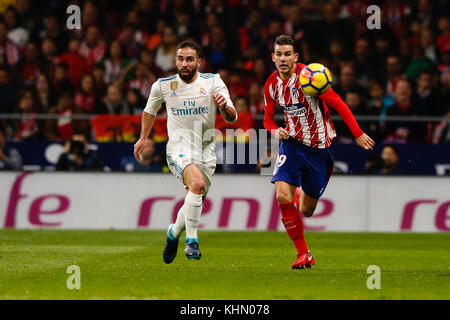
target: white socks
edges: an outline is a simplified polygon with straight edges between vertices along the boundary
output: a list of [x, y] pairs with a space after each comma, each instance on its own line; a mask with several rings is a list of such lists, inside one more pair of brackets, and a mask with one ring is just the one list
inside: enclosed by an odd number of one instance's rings
[[175, 238], [178, 238], [185, 229], [185, 217], [183, 211], [185, 205], [184, 205], [179, 209], [175, 223], [172, 230]]
[[202, 211], [202, 194], [198, 195], [193, 193], [189, 191], [186, 196], [184, 204], [182, 208], [183, 213], [185, 218], [186, 238], [186, 242], [189, 239], [197, 239], [197, 232], [199, 221]]

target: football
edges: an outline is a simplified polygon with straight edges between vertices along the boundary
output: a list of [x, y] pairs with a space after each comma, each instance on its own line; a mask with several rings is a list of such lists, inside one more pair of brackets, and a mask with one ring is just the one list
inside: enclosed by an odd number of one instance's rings
[[332, 77], [331, 73], [328, 68], [321, 64], [317, 63], [311, 63], [302, 69], [301, 73], [299, 78], [300, 84], [304, 93], [311, 96], [318, 96], [324, 93], [331, 87], [332, 81]]

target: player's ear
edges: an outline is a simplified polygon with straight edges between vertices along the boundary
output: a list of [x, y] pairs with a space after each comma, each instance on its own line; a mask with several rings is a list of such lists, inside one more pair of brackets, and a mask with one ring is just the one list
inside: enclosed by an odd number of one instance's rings
[[203, 58], [198, 58], [197, 61], [197, 66], [200, 66], [203, 60], [201, 59]]
[[273, 62], [275, 62], [275, 54], [273, 53], [272, 52], [271, 57]]
[[294, 55], [295, 59], [295, 62], [297, 62], [299, 58], [299, 53], [295, 53]]

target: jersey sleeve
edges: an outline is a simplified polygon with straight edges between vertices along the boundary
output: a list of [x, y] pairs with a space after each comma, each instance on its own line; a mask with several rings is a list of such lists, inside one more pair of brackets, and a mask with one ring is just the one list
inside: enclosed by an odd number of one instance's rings
[[[228, 89], [223, 81], [219, 75], [218, 74], [214, 82], [214, 86], [213, 93], [218, 93], [220, 94], [226, 99], [227, 103], [227, 107], [231, 107], [231, 108], [235, 109], [234, 105], [230, 97], [230, 95]], [[236, 111], [236, 117], [234, 121], [236, 121], [238, 119], [238, 115]]]
[[276, 109], [276, 105], [274, 100], [271, 95], [269, 88], [270, 88], [270, 83], [268, 82], [267, 81], [264, 87], [264, 117], [263, 124], [266, 129], [270, 132], [272, 132], [272, 130], [277, 130], [278, 126], [275, 120]]
[[144, 112], [146, 112], [155, 116], [161, 107], [161, 106], [164, 101], [160, 85], [160, 81], [159, 80], [154, 82], [151, 88], [150, 94], [145, 109], [144, 107]]
[[215, 80], [213, 93], [218, 93], [225, 97], [225, 98], [227, 102], [227, 106], [234, 108], [234, 106], [229, 93], [228, 89], [223, 81], [220, 76], [218, 74]]
[[319, 97], [324, 102], [329, 106], [335, 109], [343, 120], [351, 132], [355, 139], [359, 137], [364, 133], [360, 128], [354, 116], [348, 106], [332, 88], [330, 89]]

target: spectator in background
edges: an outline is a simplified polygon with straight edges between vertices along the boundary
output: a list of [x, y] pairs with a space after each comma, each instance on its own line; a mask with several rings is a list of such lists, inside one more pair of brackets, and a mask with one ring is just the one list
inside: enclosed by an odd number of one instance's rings
[[103, 62], [105, 66], [105, 81], [108, 85], [112, 83], [118, 79], [121, 72], [127, 66], [129, 62], [126, 58], [126, 53], [124, 48], [119, 41], [115, 40], [110, 44], [107, 58]]
[[136, 40], [136, 27], [132, 24], [126, 24], [123, 28], [119, 35], [118, 39], [124, 51], [126, 58], [131, 61], [135, 61], [138, 59], [142, 44]]
[[383, 147], [381, 154], [382, 164], [382, 165], [381, 169], [379, 173], [385, 175], [395, 174], [399, 174], [403, 173], [399, 170], [398, 166], [399, 164], [399, 151], [397, 147], [392, 144], [388, 144]]
[[441, 81], [441, 86], [440, 97], [441, 95], [440, 104], [440, 109], [444, 115], [447, 112], [450, 107], [450, 73], [447, 73]]
[[34, 42], [28, 42], [25, 47], [23, 56], [14, 67], [15, 71], [15, 76], [18, 82], [20, 82], [28, 86], [32, 85], [35, 81], [38, 75], [42, 73], [48, 73], [50, 69], [50, 63], [44, 59], [41, 55], [38, 44]]
[[59, 58], [59, 63], [66, 63], [68, 67], [68, 79], [71, 85], [78, 86], [80, 82], [83, 75], [91, 71], [91, 66], [89, 62], [86, 57], [80, 54], [80, 48], [81, 42], [78, 38], [73, 38], [69, 40], [68, 51], [62, 54]]
[[5, 67], [0, 67], [0, 113], [12, 113], [14, 110], [17, 103], [19, 99], [19, 88], [11, 83], [10, 75], [8, 71]]
[[245, 25], [239, 28], [240, 48], [241, 52], [245, 52], [249, 47], [250, 44], [255, 43], [261, 43], [263, 39], [262, 40], [262, 35], [265, 34], [265, 27], [263, 24], [263, 19], [262, 15], [260, 11], [256, 9], [250, 11], [247, 17], [247, 21], [246, 21]]
[[146, 46], [149, 50], [154, 51], [160, 44], [162, 40], [164, 32], [165, 26], [166, 28], [167, 22], [162, 18], [158, 18], [156, 22], [156, 28], [155, 32], [150, 35], [149, 38], [148, 42]]
[[150, 71], [155, 74], [156, 77], [161, 77], [163, 73], [161, 69], [155, 64], [155, 53], [145, 48], [143, 49], [142, 49], [140, 53], [139, 62], [143, 63], [149, 70]]
[[37, 24], [35, 12], [33, 10], [31, 0], [17, 0], [16, 2], [16, 6], [17, 14], [22, 26], [29, 30], [33, 30], [36, 26]]
[[413, 46], [409, 40], [405, 39], [400, 39], [398, 45], [398, 55], [400, 58], [402, 65], [406, 68], [410, 63], [412, 59], [412, 50]]
[[66, 142], [65, 148], [66, 152], [62, 153], [57, 162], [56, 167], [56, 171], [102, 171], [103, 167], [103, 161], [98, 154], [94, 151], [89, 149], [87, 141], [84, 135], [76, 134], [71, 137], [71, 139]]
[[6, 143], [6, 139], [1, 129], [0, 131], [0, 171], [3, 170], [20, 170], [22, 166], [22, 157], [19, 151], [15, 148], [6, 149], [5, 147]]
[[167, 166], [163, 165], [163, 158], [160, 154], [155, 152], [155, 144], [153, 140], [149, 139], [149, 143], [143, 150], [142, 155], [142, 159], [140, 163], [136, 161], [136, 159], [132, 155], [122, 158], [120, 162], [121, 170], [128, 172], [167, 172], [168, 170]]
[[16, 9], [11, 5], [6, 11], [3, 16], [5, 22], [7, 26], [8, 32], [8, 38], [14, 43], [21, 48], [25, 46], [30, 38], [30, 34], [29, 31], [20, 25], [19, 16]]
[[75, 103], [82, 109], [84, 113], [90, 113], [97, 114], [97, 102], [98, 104], [95, 88], [95, 84], [94, 77], [90, 74], [85, 74], [82, 78], [80, 82], [80, 90], [76, 93], [75, 98]]
[[[357, 91], [347, 91], [344, 97], [345, 101], [354, 115], [360, 115], [365, 113], [365, 106], [361, 101], [361, 97]], [[340, 143], [344, 143], [349, 144], [354, 142], [353, 136], [343, 121], [335, 121], [334, 125], [337, 135], [337, 139]], [[365, 125], [366, 125], [364, 121], [358, 121], [359, 124], [362, 130], [366, 132]]]
[[135, 89], [129, 89], [126, 94], [126, 104], [127, 102], [129, 108], [129, 112], [132, 114], [142, 114], [142, 112], [146, 103], [146, 101], [139, 92], [139, 90]]
[[243, 96], [239, 96], [235, 99], [234, 104], [235, 108], [238, 113], [238, 114], [245, 113], [249, 113], [249, 103], [247, 98]]
[[450, 105], [449, 100], [447, 100], [447, 104], [448, 108], [443, 120], [439, 123], [438, 123], [434, 129], [432, 140], [432, 143], [436, 144], [443, 143], [449, 144], [450, 142]]
[[56, 96], [59, 96], [60, 93], [66, 91], [73, 91], [73, 87], [70, 82], [69, 79], [69, 68], [67, 63], [63, 62], [62, 62], [55, 66], [55, 70], [54, 70], [52, 79], [51, 80], [52, 88]]
[[369, 93], [370, 97], [367, 110], [367, 115], [372, 115], [382, 117], [377, 121], [373, 121], [368, 124], [367, 129], [369, 135], [376, 140], [382, 139], [384, 137], [386, 129], [386, 123], [384, 119], [387, 114], [388, 109], [395, 104], [394, 98], [391, 94], [386, 94], [382, 82], [375, 80], [371, 80]]
[[63, 32], [56, 15], [51, 13], [44, 16], [43, 22], [44, 28], [40, 31], [38, 35], [40, 39], [51, 39], [54, 43], [57, 54], [61, 54], [67, 47], [67, 39]]
[[260, 84], [259, 85], [263, 86], [265, 82], [265, 80], [270, 76], [267, 66], [266, 62], [261, 58], [256, 58], [258, 59], [254, 60], [252, 71], [252, 75], [253, 81], [255, 81]]
[[[341, 39], [345, 48], [354, 48], [354, 33], [355, 35], [354, 27], [349, 19], [339, 17], [339, 7], [332, 2], [328, 2], [321, 7], [321, 15], [323, 20], [317, 22], [315, 31], [321, 35], [320, 42], [326, 43], [330, 43], [331, 39]], [[315, 44], [319, 47], [316, 49], [320, 49], [320, 44]]]
[[439, 111], [439, 97], [438, 93], [436, 89], [432, 87], [432, 83], [433, 73], [427, 70], [424, 70], [419, 73], [416, 89], [417, 95], [417, 114], [423, 116], [440, 116], [444, 114]]
[[211, 30], [211, 42], [210, 46], [206, 47], [204, 51], [204, 56], [208, 63], [211, 67], [213, 72], [217, 72], [221, 68], [229, 69], [232, 65], [233, 52], [231, 52], [231, 49], [228, 44], [223, 27], [219, 26], [214, 26]]
[[201, 33], [202, 37], [201, 36], [201, 41], [202, 47], [206, 47], [210, 45], [211, 43], [211, 29], [216, 26], [220, 26], [220, 22], [217, 14], [212, 12], [208, 12], [206, 16], [205, 24], [203, 25], [203, 29]]
[[33, 96], [32, 91], [28, 90], [24, 90], [21, 94], [15, 113], [22, 115], [16, 126], [16, 133], [14, 139], [22, 141], [27, 140], [35, 140], [39, 139], [39, 131], [38, 124], [36, 119], [37, 111], [37, 104]]
[[138, 10], [134, 9], [133, 9], [128, 12], [128, 13], [125, 20], [125, 24], [133, 26], [135, 31], [134, 39], [139, 48], [145, 47], [148, 42], [150, 37], [150, 33], [148, 29], [144, 28], [142, 28], [142, 22]]
[[386, 83], [387, 81], [386, 89], [386, 93], [391, 95], [395, 92], [397, 82], [401, 79], [402, 79], [406, 78], [402, 75], [402, 65], [400, 59], [400, 57], [396, 55], [389, 55], [386, 60]]
[[97, 97], [104, 97], [108, 85], [105, 81], [106, 75], [105, 77], [106, 70], [105, 66], [103, 63], [99, 62], [95, 63], [92, 69], [92, 75], [94, 79], [95, 88]]
[[254, 117], [260, 114], [262, 115], [263, 114], [265, 105], [264, 106], [263, 90], [261, 86], [256, 82], [252, 82], [249, 87], [249, 110], [250, 112]]
[[134, 71], [134, 75], [128, 84], [128, 88], [135, 89], [139, 90], [140, 94], [146, 99], [148, 98], [150, 92], [151, 86], [157, 79], [155, 75], [142, 63], [137, 63]]
[[155, 63], [163, 72], [167, 72], [170, 70], [175, 68], [175, 62], [176, 48], [178, 39], [175, 31], [173, 27], [169, 26], [165, 26], [163, 34], [162, 40], [159, 46], [157, 47], [155, 57]]
[[46, 119], [42, 121], [41, 130], [43, 139], [50, 141], [57, 141], [66, 140], [70, 138], [73, 133], [73, 129], [71, 117], [72, 112], [73, 108], [73, 100], [72, 95], [68, 92], [64, 92], [58, 97], [56, 105], [48, 109], [47, 113], [53, 115], [57, 115], [60, 117], [56, 118]]
[[438, 27], [439, 33], [437, 37], [437, 43], [441, 52], [445, 51], [449, 46], [450, 42], [450, 17], [445, 15], [443, 15], [439, 17], [438, 23]]
[[8, 32], [7, 27], [5, 22], [0, 20], [0, 65], [6, 65], [10, 67], [14, 66], [18, 62], [20, 58], [20, 50], [18, 46], [10, 40], [8, 38]]
[[100, 21], [100, 17], [98, 4], [96, 1], [88, 0], [84, 2], [84, 5], [82, 9], [82, 26], [88, 27], [90, 26], [99, 25], [99, 24], [104, 21]]
[[420, 44], [424, 52], [424, 56], [428, 58], [435, 64], [437, 64], [439, 60], [439, 51], [437, 46], [436, 43], [434, 35], [433, 30], [429, 28], [423, 28], [421, 31], [420, 40]]
[[364, 173], [367, 174], [379, 174], [383, 166], [383, 161], [379, 154], [371, 154], [366, 161], [364, 167]]
[[415, 46], [420, 44], [422, 29], [423, 27], [421, 21], [417, 19], [413, 19], [409, 24], [409, 30], [408, 39], [411, 44]]
[[366, 113], [366, 107], [364, 103], [361, 99], [361, 97], [358, 91], [347, 91], [346, 95], [345, 96], [345, 101], [354, 115], [362, 115]]
[[34, 87], [34, 93], [37, 99], [38, 109], [41, 113], [47, 113], [51, 107], [56, 103], [56, 99], [52, 91], [51, 92], [50, 82], [46, 74], [40, 74], [37, 78]]
[[58, 114], [59, 116], [57, 120], [57, 132], [59, 139], [65, 141], [69, 139], [73, 135], [74, 131], [71, 115], [74, 113], [75, 107], [73, 102], [73, 98], [70, 92], [66, 91], [61, 94], [58, 99], [58, 102], [54, 111], [54, 112]]
[[438, 66], [438, 69], [440, 73], [441, 77], [441, 82], [444, 82], [448, 74], [450, 74], [450, 40], [441, 50], [441, 62]]
[[48, 63], [50, 67], [54, 65], [58, 62], [58, 58], [54, 41], [50, 38], [46, 38], [42, 40], [41, 46], [41, 50], [43, 58]]
[[106, 110], [101, 113], [116, 114], [129, 114], [130, 112], [127, 102], [124, 98], [120, 87], [112, 84], [108, 86], [107, 93], [104, 103], [104, 109]]
[[380, 71], [376, 69], [372, 62], [372, 56], [369, 41], [363, 38], [361, 38], [356, 41], [354, 53], [355, 53], [355, 72], [359, 75], [358, 79], [358, 83], [365, 88], [369, 88], [369, 78], [374, 77]]
[[374, 66], [380, 70], [383, 70], [385, 66], [385, 62], [390, 53], [393, 52], [393, 44], [391, 43], [392, 39], [389, 31], [383, 30], [376, 34], [374, 44], [375, 48], [372, 63], [373, 67]]
[[330, 53], [330, 60], [329, 68], [332, 70], [339, 70], [341, 58], [343, 54], [343, 47], [342, 42], [338, 39], [332, 39], [330, 43], [328, 49]]
[[[387, 116], [398, 116], [409, 117], [416, 116], [418, 108], [417, 103], [417, 99], [413, 97], [413, 91], [410, 82], [406, 80], [400, 80], [397, 85], [394, 97], [395, 104], [387, 110]], [[426, 130], [420, 122], [415, 124], [407, 121], [396, 121], [387, 123], [388, 142], [396, 142], [400, 143], [413, 142], [424, 142]]]
[[375, 80], [371, 80], [369, 85], [370, 89], [369, 94], [370, 98], [367, 111], [367, 114], [371, 115], [384, 116], [387, 114], [387, 109], [393, 106], [395, 102], [393, 96], [389, 94], [386, 94], [386, 90], [383, 86], [381, 81]]
[[85, 39], [82, 42], [79, 49], [79, 53], [87, 59], [87, 60], [91, 67], [94, 63], [102, 61], [105, 55], [107, 48], [106, 43], [102, 40], [99, 26], [95, 25], [91, 25], [87, 27]]
[[349, 64], [343, 66], [340, 73], [338, 85], [334, 89], [340, 96], [345, 97], [346, 93], [350, 91], [358, 92], [362, 101], [366, 101], [366, 90], [357, 84], [356, 79], [355, 71], [353, 65]]
[[420, 71], [434, 68], [435, 66], [432, 60], [425, 56], [424, 53], [423, 48], [419, 46], [414, 46], [412, 50], [412, 59], [405, 72], [405, 74], [408, 78], [414, 82], [416, 82], [419, 75]]
[[175, 16], [176, 20], [175, 24], [176, 28], [176, 33], [179, 39], [184, 39], [188, 37], [195, 37], [197, 34], [197, 30], [196, 26], [192, 21], [190, 12], [186, 11], [186, 8], [182, 8], [185, 10], [176, 9], [175, 12]]
[[433, 4], [430, 0], [421, 0], [417, 1], [417, 11], [413, 13], [414, 17], [420, 20], [422, 24], [422, 26], [427, 27], [431, 27], [435, 25], [435, 21]]

